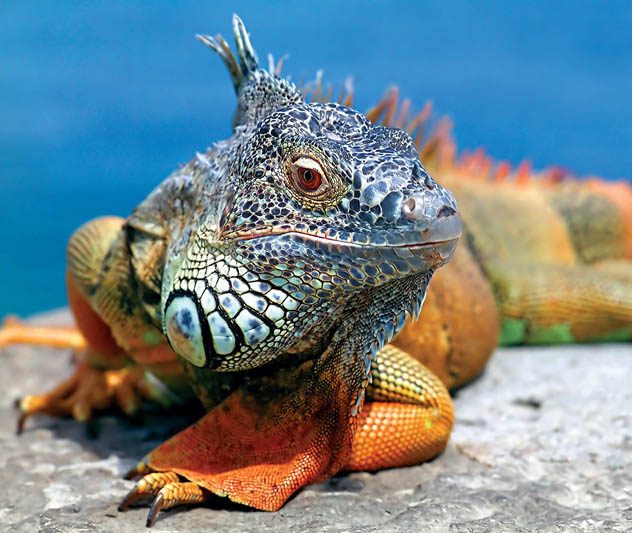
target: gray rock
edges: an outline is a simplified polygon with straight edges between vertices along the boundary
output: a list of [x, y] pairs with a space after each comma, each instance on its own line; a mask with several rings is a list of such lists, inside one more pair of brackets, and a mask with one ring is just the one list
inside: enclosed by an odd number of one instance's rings
[[[456, 394], [457, 423], [447, 451], [434, 461], [414, 467], [340, 476], [328, 482], [305, 488], [278, 513], [248, 511], [218, 500], [207, 506], [164, 512], [154, 527], [155, 531], [198, 530], [258, 532], [265, 529], [298, 532], [309, 531], [624, 531], [632, 529], [632, 347], [628, 345], [595, 345], [547, 348], [499, 349], [481, 379]], [[133, 484], [120, 478], [125, 471], [175, 429], [184, 426], [192, 419], [186, 412], [166, 416], [148, 412], [141, 427], [115, 416], [103, 416], [96, 421], [98, 438], [91, 437], [84, 424], [42, 417], [29, 421], [27, 431], [17, 438], [12, 400], [27, 393], [44, 391], [70, 372], [68, 351], [15, 346], [2, 352], [0, 364], [0, 442], [1, 450], [0, 531], [144, 531], [145, 507], [118, 514], [115, 506]], [[66, 313], [56, 313], [43, 320], [67, 321]]]

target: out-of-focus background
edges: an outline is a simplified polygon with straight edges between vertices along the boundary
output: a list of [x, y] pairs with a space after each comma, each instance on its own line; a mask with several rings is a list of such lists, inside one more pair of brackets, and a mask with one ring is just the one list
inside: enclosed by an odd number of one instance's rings
[[262, 61], [270, 51], [277, 57], [290, 54], [284, 70], [296, 79], [310, 78], [322, 67], [327, 80], [336, 82], [352, 74], [357, 91], [356, 106], [363, 111], [379, 98], [390, 84], [397, 84], [419, 109], [427, 99], [433, 101], [437, 113], [451, 116], [460, 148], [484, 147], [494, 157], [516, 163], [527, 157], [538, 168], [558, 164], [580, 175], [597, 174], [612, 180], [632, 176], [632, 2], [505, 2], [434, 1], [424, 2], [356, 1], [280, 2], [155, 1], [36, 2], [15, 0], [0, 3], [0, 312], [25, 314], [65, 304], [64, 259], [66, 239], [81, 222], [102, 214], [126, 215], [170, 171], [213, 142], [229, 135], [235, 95], [221, 61], [193, 38], [196, 32], [230, 35], [231, 13], [237, 11], [246, 23]]

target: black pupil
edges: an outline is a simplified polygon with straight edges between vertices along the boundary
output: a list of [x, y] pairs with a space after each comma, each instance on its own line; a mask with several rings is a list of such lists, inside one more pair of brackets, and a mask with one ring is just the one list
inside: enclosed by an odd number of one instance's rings
[[311, 170], [307, 169], [305, 169], [303, 173], [303, 179], [308, 183], [313, 181], [314, 180], [314, 176]]

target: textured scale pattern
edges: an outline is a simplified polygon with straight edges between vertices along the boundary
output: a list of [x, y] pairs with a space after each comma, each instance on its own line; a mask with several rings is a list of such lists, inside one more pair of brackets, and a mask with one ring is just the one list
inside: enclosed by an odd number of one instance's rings
[[[161, 291], [163, 327], [173, 349], [193, 365], [218, 370], [245, 370], [265, 364], [302, 339], [320, 337], [334, 327], [334, 317], [353, 313], [347, 299], [368, 287], [382, 287], [405, 276], [432, 271], [448, 261], [461, 228], [453, 196], [431, 178], [421, 164], [413, 139], [401, 129], [374, 126], [363, 114], [337, 103], [304, 102], [300, 90], [273, 74], [253, 67], [254, 52], [244, 51], [240, 70], [220, 38], [201, 38], [206, 44], [219, 51], [231, 70], [240, 101], [234, 135], [227, 141], [219, 142], [166, 180], [148, 199], [147, 204], [169, 193], [169, 202], [174, 202], [172, 182], [187, 182], [191, 190], [178, 202], [189, 203], [190, 212], [181, 227], [171, 233]], [[322, 172], [322, 192], [316, 195], [302, 189], [292, 177], [292, 166], [303, 160], [313, 161]], [[380, 347], [404, 326], [403, 317], [381, 334]], [[405, 307], [393, 305], [393, 315], [404, 317]], [[425, 293], [425, 283], [416, 289]], [[367, 359], [366, 376], [371, 371]]]
[[[348, 82], [334, 103], [332, 89], [323, 87], [321, 78], [300, 88], [280, 76], [282, 61], [262, 70], [241, 19], [233, 18], [236, 56], [222, 37], [197, 36], [223, 59], [238, 97], [232, 136], [200, 153], [157, 186], [127, 219], [98, 218], [77, 229], [68, 246], [68, 295], [78, 329], [27, 326], [13, 321], [0, 328], [0, 346], [18, 341], [74, 348], [79, 362], [72, 377], [48, 393], [21, 399], [18, 429], [36, 412], [88, 421], [92, 413], [115, 405], [132, 415], [145, 397], [168, 406], [195, 397], [208, 412], [196, 423], [168, 440], [140, 461], [128, 476], [140, 478], [121, 504], [121, 511], [143, 498], [154, 497], [146, 524], [153, 524], [162, 508], [202, 502], [210, 492], [259, 509], [277, 510], [298, 488], [346, 469], [375, 469], [419, 463], [440, 453], [448, 441], [454, 416], [448, 389], [460, 386], [479, 375], [496, 344], [632, 339], [632, 190], [629, 185], [573, 180], [555, 168], [534, 179], [527, 163], [513, 170], [505, 163], [496, 164], [481, 152], [458, 155], [445, 120], [430, 128], [430, 106], [411, 116], [409, 100], [399, 105], [396, 89], [365, 115], [351, 109], [354, 93]], [[465, 220], [462, 244], [454, 251], [461, 229], [460, 213]], [[441, 178], [437, 184], [426, 168]]]

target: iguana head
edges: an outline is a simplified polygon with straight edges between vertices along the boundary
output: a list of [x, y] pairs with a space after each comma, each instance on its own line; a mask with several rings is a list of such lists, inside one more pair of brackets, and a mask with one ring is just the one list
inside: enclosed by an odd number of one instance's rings
[[431, 272], [449, 260], [462, 229], [453, 196], [430, 177], [422, 165], [412, 139], [404, 130], [375, 126], [356, 110], [334, 103], [307, 103], [294, 84], [260, 68], [240, 18], [234, 18], [239, 64], [222, 38], [201, 37], [227, 64], [238, 95], [234, 135], [188, 166], [199, 191], [199, 201], [171, 249], [163, 278], [162, 316], [164, 330], [174, 350], [193, 364], [216, 370], [243, 370], [264, 364], [282, 353], [314, 350], [325, 344], [341, 320], [354, 320], [370, 306], [389, 305], [378, 312], [380, 322], [398, 322], [387, 328], [386, 338], [397, 330], [405, 310], [419, 310]]

